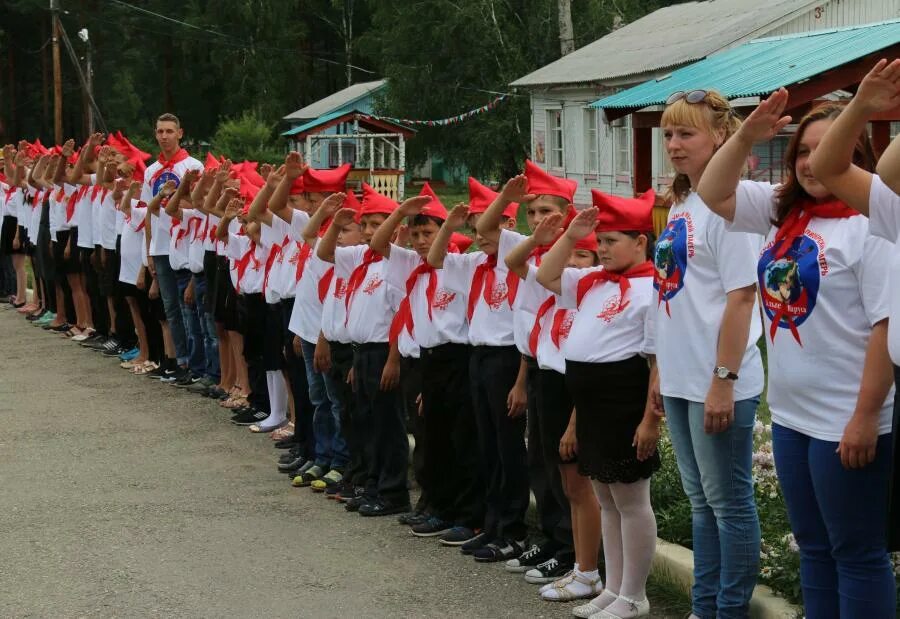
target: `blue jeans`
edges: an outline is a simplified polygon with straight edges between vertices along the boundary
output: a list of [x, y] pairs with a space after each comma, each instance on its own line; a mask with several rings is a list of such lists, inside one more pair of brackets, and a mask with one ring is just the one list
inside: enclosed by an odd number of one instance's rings
[[195, 305], [200, 315], [200, 327], [203, 340], [206, 366], [203, 376], [218, 383], [221, 377], [218, 343], [214, 317], [211, 313], [204, 310], [206, 306], [207, 280], [202, 273], [193, 275], [195, 295]]
[[309, 390], [310, 401], [313, 406], [313, 430], [315, 445], [315, 464], [325, 469], [344, 469], [349, 461], [349, 453], [345, 438], [342, 436], [340, 417], [342, 410], [336, 386], [328, 374], [316, 372], [313, 363], [315, 344], [306, 341], [301, 338], [301, 345]]
[[163, 304], [167, 322], [175, 347], [176, 359], [179, 365], [186, 365], [188, 361], [188, 345], [186, 332], [179, 299], [179, 288], [175, 273], [170, 265], [168, 256], [154, 256], [153, 260], [160, 294]]
[[888, 505], [888, 488], [892, 464], [891, 434], [883, 434], [878, 440], [875, 461], [862, 469], [845, 470], [836, 451], [839, 443], [815, 439], [774, 423], [772, 433], [776, 468], [787, 506], [791, 526], [800, 549], [800, 576], [806, 613], [810, 619], [895, 617], [896, 608], [896, 587], [886, 544]]
[[178, 288], [179, 298], [179, 303], [183, 321], [186, 331], [188, 347], [188, 366], [192, 373], [198, 376], [203, 376], [206, 368], [206, 357], [204, 349], [204, 341], [201, 324], [201, 316], [202, 310], [196, 301], [191, 305], [186, 304], [184, 300], [184, 293], [192, 280], [192, 273], [186, 269], [174, 271]]
[[754, 494], [752, 473], [753, 433], [758, 397], [735, 402], [733, 423], [724, 433], [708, 434], [704, 431], [704, 403], [665, 396], [664, 401], [668, 425], [684, 490], [691, 502], [694, 558], [694, 584], [692, 588], [692, 611], [701, 619], [723, 619], [746, 618], [749, 612], [749, 603], [759, 572], [760, 529]]

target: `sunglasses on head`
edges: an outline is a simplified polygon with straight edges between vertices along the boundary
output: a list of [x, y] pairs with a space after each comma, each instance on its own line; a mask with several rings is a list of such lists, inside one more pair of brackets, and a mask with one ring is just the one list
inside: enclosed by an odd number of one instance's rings
[[700, 89], [694, 89], [696, 90], [682, 91], [676, 91], [669, 96], [666, 101], [666, 106], [671, 105], [678, 101], [683, 99], [690, 104], [695, 104], [703, 102], [708, 95], [708, 91]]

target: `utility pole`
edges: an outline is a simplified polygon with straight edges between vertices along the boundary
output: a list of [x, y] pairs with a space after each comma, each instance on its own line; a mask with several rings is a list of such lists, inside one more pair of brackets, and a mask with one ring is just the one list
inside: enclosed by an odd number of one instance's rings
[[50, 0], [50, 8], [52, 16], [52, 48], [54, 91], [54, 135], [56, 144], [61, 144], [63, 140], [62, 103], [61, 64], [59, 45], [60, 32], [59, 15], [59, 0]]
[[92, 71], [92, 46], [87, 28], [82, 28], [78, 33], [79, 39], [86, 44], [85, 65], [85, 75], [86, 89], [84, 95], [84, 106], [86, 118], [86, 128], [88, 137], [93, 134], [95, 125], [94, 112], [91, 102], [93, 96]]

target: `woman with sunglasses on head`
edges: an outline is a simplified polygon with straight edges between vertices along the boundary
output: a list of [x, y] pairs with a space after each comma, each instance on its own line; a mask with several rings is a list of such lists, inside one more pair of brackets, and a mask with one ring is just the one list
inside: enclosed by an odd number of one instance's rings
[[[785, 151], [785, 181], [779, 185], [739, 179], [754, 145], [772, 139], [792, 118], [783, 115], [789, 96], [783, 87], [764, 100], [709, 163], [698, 188], [701, 198], [736, 230], [766, 235], [757, 266], [768, 348], [768, 401], [773, 420], [772, 433], [775, 462], [793, 532], [800, 549], [800, 575], [806, 613], [809, 618], [894, 617], [896, 600], [894, 579], [885, 543], [891, 431], [892, 375], [887, 353], [888, 290], [885, 286], [891, 245], [869, 234], [869, 222], [820, 181], [809, 166], [814, 153], [831, 151], [822, 136], [843, 114], [844, 106], [827, 102], [803, 116]], [[863, 124], [852, 135], [845, 154], [864, 170], [874, 170], [875, 158]]]
[[752, 235], [727, 231], [723, 220], [709, 210], [694, 189], [713, 155], [741, 125], [727, 101], [714, 91], [692, 91], [672, 94], [661, 119], [665, 147], [676, 174], [667, 196], [672, 203], [667, 223], [654, 250], [658, 378], [654, 391], [660, 408], [664, 406], [684, 490], [691, 501], [695, 582], [692, 589], [692, 619], [727, 619], [747, 617], [758, 571], [760, 536], [751, 469], [755, 412], [765, 383], [757, 342], [762, 332], [756, 310], [756, 276], [753, 265], [759, 240]]

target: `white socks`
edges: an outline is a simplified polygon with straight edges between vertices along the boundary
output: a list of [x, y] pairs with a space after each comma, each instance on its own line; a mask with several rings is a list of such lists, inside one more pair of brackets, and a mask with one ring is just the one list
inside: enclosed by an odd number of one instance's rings
[[557, 581], [552, 588], [543, 591], [541, 595], [543, 599], [553, 601], [567, 601], [592, 597], [598, 593], [603, 587], [598, 570], [594, 570], [590, 572], [582, 572], [576, 568], [573, 572], [571, 576], [561, 581]]
[[287, 389], [284, 379], [280, 371], [266, 371], [266, 377], [270, 406], [270, 415], [258, 425], [261, 431], [267, 431], [281, 426], [287, 418], [287, 402], [288, 398]]

